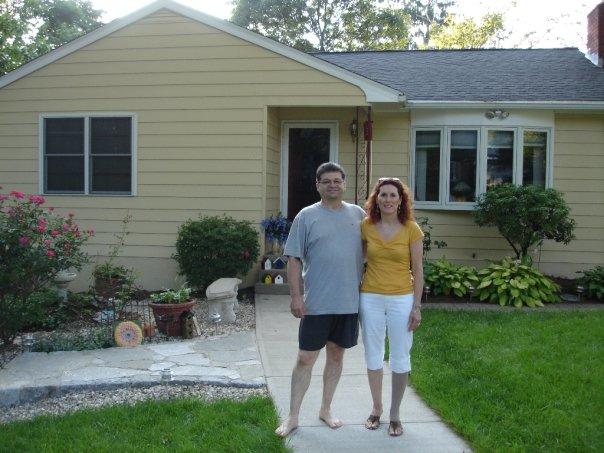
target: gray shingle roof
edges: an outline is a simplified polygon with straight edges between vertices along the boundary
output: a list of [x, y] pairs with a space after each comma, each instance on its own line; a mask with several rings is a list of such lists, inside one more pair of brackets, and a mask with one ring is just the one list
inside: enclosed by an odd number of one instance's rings
[[314, 56], [405, 93], [410, 101], [483, 101], [487, 102], [518, 101], [604, 101], [604, 69], [594, 65], [576, 48], [555, 49], [492, 49], [458, 50], [387, 51], [328, 53], [315, 53]]

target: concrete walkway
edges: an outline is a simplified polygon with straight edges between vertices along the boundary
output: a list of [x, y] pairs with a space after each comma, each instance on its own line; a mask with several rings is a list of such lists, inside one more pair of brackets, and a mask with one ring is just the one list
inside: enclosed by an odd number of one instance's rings
[[172, 382], [178, 384], [203, 383], [244, 387], [260, 387], [266, 384], [253, 332], [237, 332], [228, 335], [156, 344], [147, 344], [134, 348], [113, 348], [96, 350], [43, 353], [25, 353], [8, 363], [4, 369], [0, 369], [0, 407], [29, 401], [74, 390], [128, 386], [148, 386], [160, 382], [161, 370], [168, 368], [172, 371]]
[[[346, 352], [343, 373], [333, 401], [332, 413], [344, 421], [345, 426], [336, 430], [329, 429], [318, 418], [321, 397], [324, 356], [323, 351], [313, 370], [313, 378], [303, 403], [300, 418], [300, 426], [289, 438], [288, 443], [298, 452], [341, 452], [398, 451], [427, 453], [432, 452], [471, 452], [469, 445], [448, 427], [418, 396], [411, 387], [406, 390], [402, 405], [401, 415], [405, 433], [399, 438], [388, 437], [387, 430], [390, 390], [390, 373], [385, 366], [384, 393], [385, 414], [382, 418], [384, 422], [376, 432], [365, 429], [363, 424], [371, 409], [371, 398], [367, 382], [362, 343]], [[297, 338], [298, 321], [289, 312], [289, 296], [256, 295], [256, 336], [268, 387], [281, 415], [285, 416], [289, 410], [290, 379], [298, 347]]]

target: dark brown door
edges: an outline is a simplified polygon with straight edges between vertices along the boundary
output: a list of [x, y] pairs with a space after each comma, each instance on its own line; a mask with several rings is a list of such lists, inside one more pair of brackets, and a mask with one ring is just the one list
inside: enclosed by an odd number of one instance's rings
[[317, 167], [322, 163], [329, 161], [330, 155], [330, 128], [290, 128], [289, 133], [289, 146], [288, 203], [287, 217], [291, 220], [303, 208], [314, 203], [320, 199], [315, 184], [315, 175]]

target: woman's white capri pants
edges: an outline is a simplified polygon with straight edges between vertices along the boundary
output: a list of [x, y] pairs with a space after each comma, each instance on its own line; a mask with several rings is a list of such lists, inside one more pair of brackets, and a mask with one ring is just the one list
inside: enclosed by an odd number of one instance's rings
[[388, 331], [390, 355], [389, 359], [391, 371], [398, 373], [405, 373], [411, 371], [410, 355], [413, 339], [413, 332], [408, 330], [408, 323], [413, 304], [413, 294], [397, 295], [386, 295], [362, 292], [360, 296], [360, 308], [359, 312], [367, 366], [368, 370], [378, 370], [383, 368], [386, 327]]

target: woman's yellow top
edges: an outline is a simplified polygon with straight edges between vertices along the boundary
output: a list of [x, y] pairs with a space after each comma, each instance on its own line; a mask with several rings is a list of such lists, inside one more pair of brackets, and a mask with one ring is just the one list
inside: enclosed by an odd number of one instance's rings
[[410, 272], [411, 262], [410, 245], [414, 242], [423, 238], [424, 234], [418, 224], [413, 221], [407, 221], [391, 239], [385, 240], [380, 233], [376, 224], [372, 224], [367, 217], [361, 222], [361, 236], [367, 247], [367, 263], [360, 291], [380, 294], [395, 295], [413, 293], [412, 277]]

